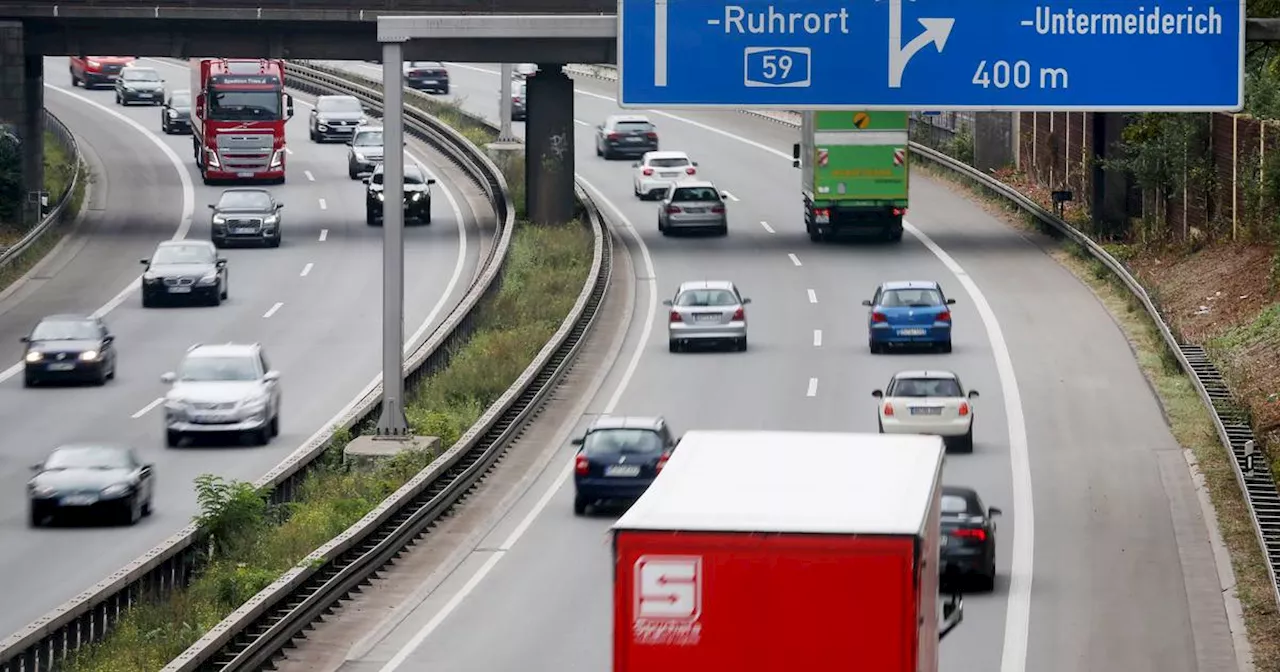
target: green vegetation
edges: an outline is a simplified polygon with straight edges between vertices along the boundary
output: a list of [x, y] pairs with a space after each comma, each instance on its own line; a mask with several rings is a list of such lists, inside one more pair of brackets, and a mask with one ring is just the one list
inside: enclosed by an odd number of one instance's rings
[[[14, 143], [0, 143], [0, 247], [15, 244], [30, 229], [20, 222], [22, 198], [19, 156]], [[81, 209], [90, 177], [87, 167], [81, 164], [82, 172], [62, 220], [8, 264], [0, 268], [0, 290], [4, 289], [27, 272], [55, 246], [61, 238], [65, 228]], [[76, 160], [57, 141], [53, 134], [46, 132], [44, 146], [45, 187], [49, 194], [50, 204], [56, 204], [66, 194], [76, 170]]]
[[[335, 436], [320, 464], [306, 479], [295, 502], [272, 507], [246, 482], [229, 482], [208, 474], [195, 481], [201, 512], [196, 521], [211, 533], [212, 542], [203, 566], [188, 588], [134, 607], [101, 644], [79, 651], [64, 669], [70, 672], [143, 672], [160, 669], [218, 622], [326, 542], [354, 524], [427, 465], [436, 455], [409, 451], [366, 471], [345, 466], [341, 453], [351, 436]], [[454, 354], [448, 366], [411, 391], [407, 414], [416, 435], [439, 436], [446, 449], [514, 382], [559, 327], [577, 299], [591, 266], [593, 237], [585, 226], [541, 226], [522, 223], [516, 229], [499, 293], [481, 309], [472, 338]]]

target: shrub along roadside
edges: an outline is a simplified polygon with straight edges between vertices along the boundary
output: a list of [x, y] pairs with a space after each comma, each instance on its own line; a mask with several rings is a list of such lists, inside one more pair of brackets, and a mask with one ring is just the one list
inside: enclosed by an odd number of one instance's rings
[[[201, 514], [196, 520], [212, 533], [208, 561], [189, 586], [155, 602], [145, 602], [131, 609], [102, 643], [78, 652], [64, 669], [76, 672], [144, 672], [161, 669], [219, 621], [327, 541], [354, 524], [436, 457], [422, 452], [404, 453], [371, 471], [349, 470], [342, 463], [342, 451], [350, 436], [335, 437], [319, 466], [307, 478], [294, 502], [270, 508], [248, 482], [228, 482], [208, 474], [195, 481]], [[577, 299], [591, 267], [593, 238], [586, 226], [542, 226], [520, 223], [515, 230], [499, 293], [479, 311], [475, 334], [453, 356], [449, 365], [412, 390], [407, 415], [416, 434], [438, 436], [446, 449], [510, 386], [557, 330]]]
[[[81, 177], [70, 197], [68, 214], [62, 221], [38, 239], [12, 262], [0, 269], [0, 291], [7, 287], [23, 275], [52, 249], [62, 237], [65, 229], [82, 207], [90, 175], [85, 165], [81, 164]], [[51, 133], [46, 132], [44, 146], [45, 187], [49, 194], [51, 203], [56, 203], [67, 192], [76, 167], [76, 158], [69, 155], [56, 141]], [[28, 227], [15, 224], [0, 224], [0, 247], [14, 244], [27, 232]], [[0, 168], [5, 174], [0, 181], [5, 187], [18, 178], [9, 176], [6, 168]], [[13, 217], [19, 216], [16, 209], [20, 204], [3, 208], [3, 212], [13, 212]], [[21, 200], [19, 183], [17, 196], [4, 195], [5, 199], [14, 198]], [[0, 164], [6, 160], [5, 156], [0, 156]]]

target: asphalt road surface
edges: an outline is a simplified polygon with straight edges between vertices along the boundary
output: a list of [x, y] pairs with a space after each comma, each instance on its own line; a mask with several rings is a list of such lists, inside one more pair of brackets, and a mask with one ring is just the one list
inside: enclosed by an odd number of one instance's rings
[[[248, 481], [260, 476], [310, 438], [380, 373], [382, 230], [364, 224], [363, 183], [348, 178], [345, 145], [310, 143], [307, 133], [308, 96], [296, 95], [295, 117], [288, 125], [288, 184], [269, 187], [283, 203], [284, 241], [280, 249], [227, 249], [230, 299], [219, 307], [142, 309], [136, 287], [117, 296], [143, 270], [138, 260], [149, 257], [157, 242], [173, 237], [185, 215], [193, 217], [186, 237], [207, 240], [210, 204], [224, 187], [203, 185], [193, 164], [190, 135], [162, 135], [159, 107], [116, 107], [112, 90], [71, 89], [66, 58], [45, 59], [46, 106], [71, 128], [98, 169], [89, 213], [80, 233], [38, 277], [0, 306], [0, 363], [20, 361], [20, 339], [42, 315], [67, 312], [91, 313], [104, 307], [120, 353], [118, 378], [103, 387], [23, 389], [15, 369], [0, 375], [0, 422], [5, 430], [0, 486], [7, 505], [0, 507], [0, 592], [7, 597], [0, 618], [0, 634], [14, 631], [120, 568], [189, 522], [197, 510], [191, 481], [207, 471]], [[165, 391], [159, 375], [174, 369], [190, 344], [233, 342], [262, 342], [271, 365], [282, 372], [283, 400], [281, 434], [267, 446], [165, 448], [161, 414], [154, 403]], [[128, 443], [156, 468], [155, 514], [134, 527], [28, 528], [25, 488], [29, 468], [59, 443], [98, 440]], [[433, 224], [406, 230], [406, 335], [419, 340], [428, 333], [420, 324], [441, 321], [469, 285], [482, 241], [464, 189], [441, 179], [433, 195]], [[190, 87], [188, 70], [169, 61], [143, 59], [158, 70], [172, 90]], [[429, 153], [410, 142], [410, 152], [441, 177]]]

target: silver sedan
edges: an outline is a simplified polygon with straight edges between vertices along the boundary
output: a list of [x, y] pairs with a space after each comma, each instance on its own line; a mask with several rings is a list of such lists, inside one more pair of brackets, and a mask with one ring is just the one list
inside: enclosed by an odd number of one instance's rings
[[677, 230], [690, 229], [713, 229], [720, 236], [728, 234], [726, 205], [723, 199], [724, 195], [709, 181], [686, 180], [673, 185], [668, 191], [658, 210], [658, 230], [665, 235], [670, 235]]
[[747, 320], [744, 307], [752, 300], [743, 297], [736, 286], [731, 281], [690, 281], [680, 285], [673, 299], [666, 300], [662, 303], [669, 308], [669, 352], [678, 352], [695, 343], [706, 344], [730, 343], [739, 351], [747, 350]]

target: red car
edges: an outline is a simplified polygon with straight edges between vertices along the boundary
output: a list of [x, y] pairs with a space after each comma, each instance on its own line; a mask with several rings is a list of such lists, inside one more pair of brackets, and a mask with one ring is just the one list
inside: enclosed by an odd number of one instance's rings
[[86, 56], [78, 57], [72, 56], [70, 60], [69, 70], [73, 86], [83, 86], [87, 88], [96, 88], [100, 86], [113, 86], [122, 69], [135, 61], [137, 57], [129, 56]]

